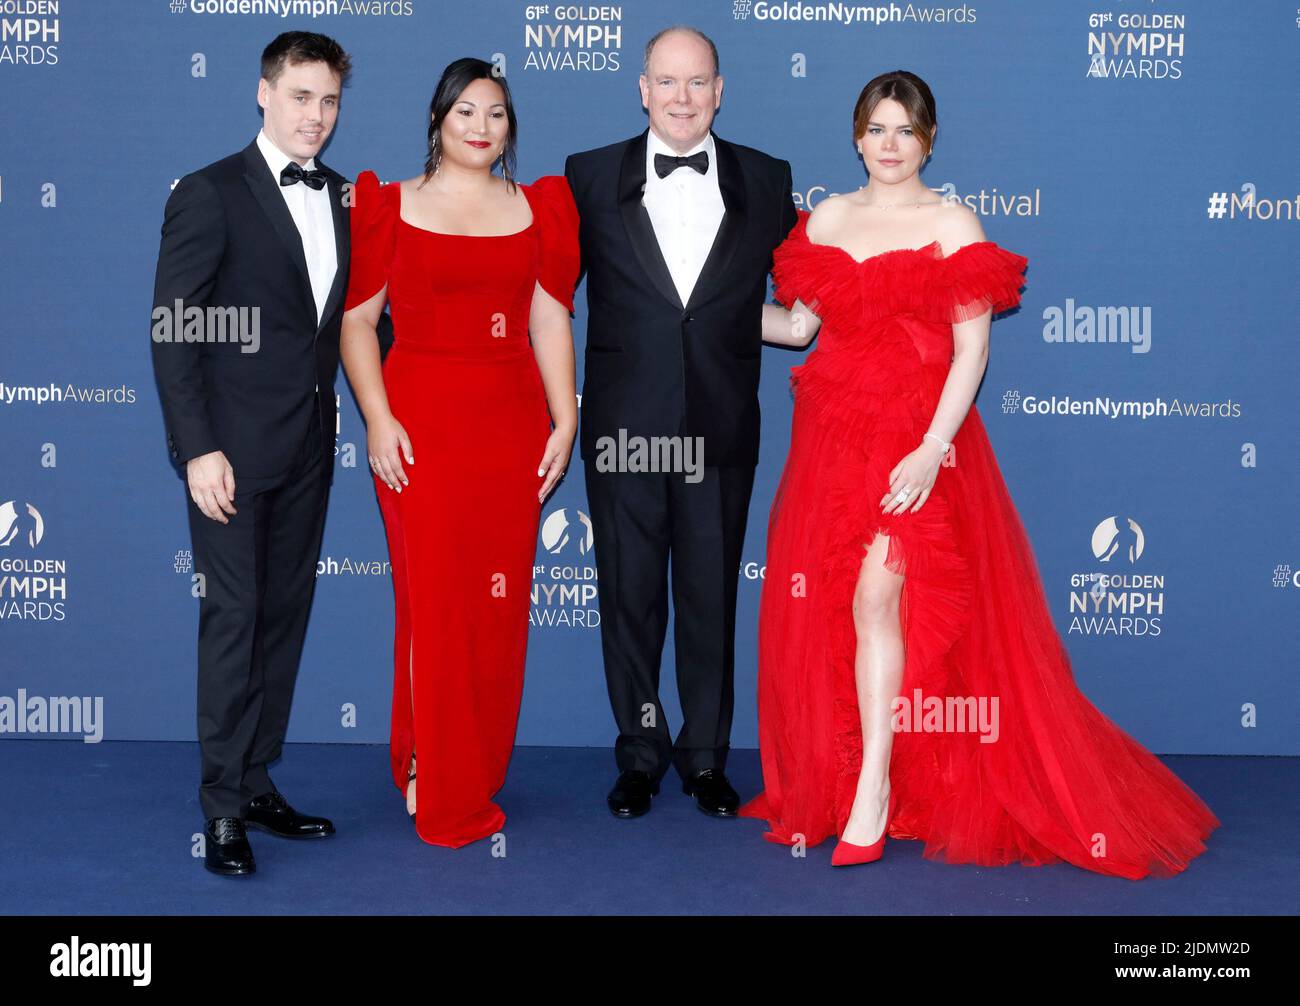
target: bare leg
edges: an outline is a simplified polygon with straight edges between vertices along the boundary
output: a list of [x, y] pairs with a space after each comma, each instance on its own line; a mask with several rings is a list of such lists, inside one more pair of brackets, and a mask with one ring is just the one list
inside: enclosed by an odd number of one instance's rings
[[899, 608], [904, 577], [884, 568], [890, 538], [881, 533], [872, 542], [863, 560], [853, 600], [853, 616], [857, 641], [854, 666], [863, 741], [863, 758], [854, 803], [841, 838], [856, 845], [874, 844], [885, 827], [889, 794], [889, 765], [892, 748], [891, 706], [901, 687], [905, 653], [899, 617]]

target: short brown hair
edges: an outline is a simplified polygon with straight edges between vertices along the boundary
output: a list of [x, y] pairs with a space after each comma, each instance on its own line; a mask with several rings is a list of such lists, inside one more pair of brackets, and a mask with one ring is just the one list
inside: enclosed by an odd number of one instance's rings
[[351, 58], [335, 40], [322, 34], [302, 31], [289, 31], [279, 35], [269, 43], [262, 53], [261, 64], [261, 77], [273, 85], [282, 73], [286, 65], [313, 62], [325, 62], [339, 78], [341, 84], [346, 81], [351, 69]]
[[908, 71], [895, 70], [877, 76], [864, 87], [855, 105], [853, 113], [853, 137], [855, 142], [864, 135], [873, 112], [880, 101], [886, 99], [895, 100], [904, 107], [913, 128], [924, 147], [925, 154], [929, 155], [933, 142], [932, 130], [938, 123], [933, 93], [923, 79]]

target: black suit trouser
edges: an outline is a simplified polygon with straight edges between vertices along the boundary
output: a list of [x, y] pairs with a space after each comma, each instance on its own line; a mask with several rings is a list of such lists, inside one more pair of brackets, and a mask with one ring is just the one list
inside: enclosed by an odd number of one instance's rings
[[199, 603], [197, 718], [201, 760], [200, 801], [205, 818], [243, 816], [251, 799], [275, 790], [266, 767], [281, 754], [314, 589], [329, 490], [326, 464], [317, 423], [311, 422], [293, 469], [281, 477], [242, 478], [236, 470], [235, 513], [225, 525], [204, 516], [187, 493], [195, 572], [203, 575], [205, 592]]
[[[682, 473], [600, 472], [590, 457], [584, 461], [587, 494], [593, 522], [601, 620], [601, 641], [608, 691], [619, 732], [615, 753], [619, 771], [644, 770], [658, 782], [672, 764], [683, 778], [705, 768], [725, 769], [734, 704], [734, 641], [738, 575], [754, 475], [754, 467], [702, 467], [703, 480], [689, 484]], [[676, 673], [683, 723], [675, 741], [671, 740], [658, 693], [661, 657], [668, 620], [668, 575], [671, 564]]]

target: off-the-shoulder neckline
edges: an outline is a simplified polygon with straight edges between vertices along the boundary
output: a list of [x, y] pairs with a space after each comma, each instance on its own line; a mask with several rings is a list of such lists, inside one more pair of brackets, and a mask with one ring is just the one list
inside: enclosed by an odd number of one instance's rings
[[[941, 241], [935, 240], [922, 247], [889, 249], [872, 255], [860, 260], [840, 246], [813, 242], [804, 232], [804, 239], [811, 247], [838, 252], [856, 265], [863, 265], [874, 260], [905, 253], [922, 254], [941, 246]], [[931, 256], [934, 261], [944, 262], [950, 260], [965, 250], [977, 246], [992, 245], [996, 243], [986, 240], [965, 244], [948, 255], [938, 254]]]
[[[845, 249], [837, 245], [814, 242], [807, 233], [807, 225], [808, 217], [803, 217], [799, 223], [799, 230], [803, 239], [810, 247], [829, 250], [840, 253], [851, 262], [860, 266], [878, 259], [906, 253], [921, 254], [931, 251], [937, 247], [942, 248], [941, 242], [937, 239], [917, 248], [906, 247], [886, 250], [859, 260]], [[930, 256], [936, 261], [948, 261], [968, 248], [997, 244], [990, 240], [982, 240], [961, 246], [948, 255], [939, 254]]]

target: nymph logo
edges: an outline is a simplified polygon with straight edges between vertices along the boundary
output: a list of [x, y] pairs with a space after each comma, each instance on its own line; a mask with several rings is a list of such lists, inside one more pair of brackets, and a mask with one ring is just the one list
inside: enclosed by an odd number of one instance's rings
[[414, 13], [413, 0], [166, 0], [168, 9], [175, 14], [254, 16], [271, 16], [283, 19], [291, 18], [338, 16], [342, 17], [387, 16], [409, 17]]
[[136, 390], [123, 384], [115, 388], [84, 386], [76, 386], [72, 384], [59, 385], [52, 382], [47, 385], [13, 385], [0, 380], [0, 405], [27, 405], [63, 404], [72, 405], [97, 404], [136, 404]]
[[336, 558], [330, 554], [318, 558], [316, 576], [363, 576], [378, 577], [391, 576], [391, 564], [388, 560], [351, 557]]
[[1163, 574], [1142, 573], [1129, 569], [1138, 563], [1147, 547], [1143, 529], [1134, 518], [1112, 515], [1100, 522], [1093, 530], [1090, 543], [1094, 560], [1105, 569], [1072, 574], [1068, 608], [1072, 616], [1069, 633], [1088, 635], [1160, 636], [1165, 599]]
[[1121, 562], [1125, 557], [1130, 564], [1139, 559], [1144, 549], [1145, 539], [1141, 527], [1131, 518], [1126, 518], [1126, 529], [1121, 533], [1118, 519], [1112, 516], [1100, 523], [1094, 530], [1092, 538], [1092, 547], [1094, 555], [1099, 562], [1110, 562], [1119, 552], [1122, 544], [1127, 550], [1118, 558]]
[[1089, 399], [1082, 399], [1071, 396], [1024, 394], [1018, 389], [1010, 389], [1003, 393], [1001, 404], [1003, 413], [1036, 416], [1098, 417], [1113, 420], [1126, 419], [1155, 420], [1164, 419], [1179, 420], [1212, 419], [1216, 418], [1233, 419], [1242, 417], [1241, 403], [1228, 398], [1218, 403], [1175, 398], [1167, 400], [1160, 397], [1144, 400], [1124, 400], [1102, 395]]
[[60, 0], [0, 0], [0, 65], [53, 66], [59, 62], [60, 21]]
[[61, 559], [35, 558], [22, 554], [37, 549], [45, 536], [45, 524], [41, 514], [31, 503], [24, 503], [20, 512], [17, 501], [11, 500], [0, 505], [0, 621], [64, 621], [67, 595], [66, 561]]
[[593, 564], [581, 560], [591, 554], [594, 540], [594, 532], [589, 516], [575, 508], [561, 508], [551, 513], [543, 522], [540, 535], [542, 548], [551, 556], [561, 557], [558, 561], [534, 565], [531, 593], [530, 624], [534, 626], [561, 626], [592, 629], [600, 625], [600, 613], [597, 607], [597, 572]]
[[567, 508], [561, 508], [548, 516], [542, 526], [540, 535], [543, 548], [552, 555], [559, 555], [567, 551], [573, 551], [580, 555], [586, 555], [591, 551], [594, 539], [594, 533], [589, 517], [580, 510], [574, 509], [571, 514]]
[[620, 69], [623, 11], [620, 5], [533, 4], [525, 8], [524, 40], [526, 69], [547, 71], [614, 72]]
[[33, 549], [39, 544], [44, 535], [44, 521], [38, 510], [30, 502], [23, 505], [26, 516], [30, 519], [30, 525], [24, 529], [23, 522], [18, 513], [16, 501], [11, 500], [0, 505], [0, 547], [10, 546], [25, 529], [25, 543]]
[[1107, 11], [1089, 14], [1088, 56], [1089, 64], [1085, 76], [1090, 78], [1181, 79], [1185, 40], [1185, 15], [1172, 13]]
[[806, 3], [793, 0], [732, 0], [732, 13], [735, 20], [748, 20], [751, 16], [757, 21], [830, 22], [845, 26], [897, 23], [946, 23], [969, 24], [976, 22], [976, 9], [969, 5], [938, 7], [926, 7], [908, 3], [862, 4], [843, 2]]

